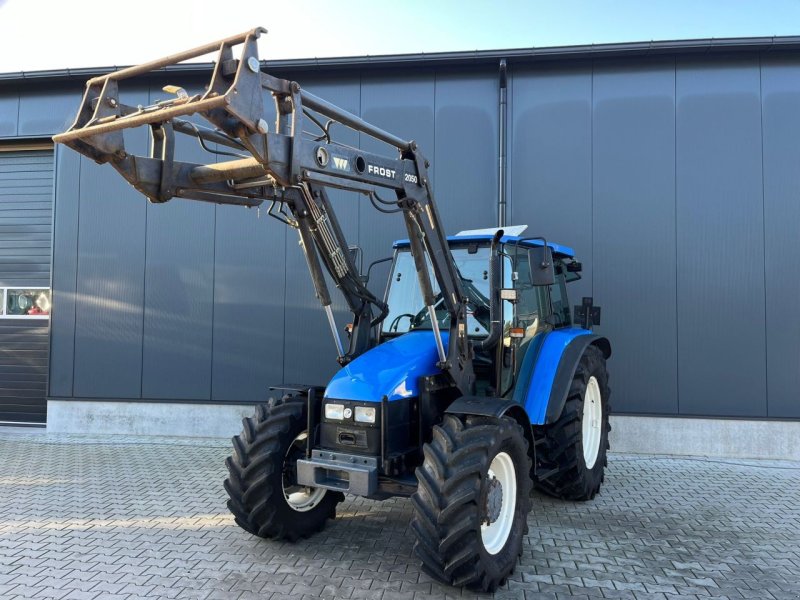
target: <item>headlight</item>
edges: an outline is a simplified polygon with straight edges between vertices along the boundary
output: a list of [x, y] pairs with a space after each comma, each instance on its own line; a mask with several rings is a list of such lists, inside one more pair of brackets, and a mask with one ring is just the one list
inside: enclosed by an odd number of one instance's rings
[[336, 420], [344, 420], [344, 405], [340, 404], [325, 404], [325, 417], [329, 419]]
[[357, 406], [355, 409], [355, 422], [369, 423], [374, 424], [376, 419], [376, 410], [374, 407]]

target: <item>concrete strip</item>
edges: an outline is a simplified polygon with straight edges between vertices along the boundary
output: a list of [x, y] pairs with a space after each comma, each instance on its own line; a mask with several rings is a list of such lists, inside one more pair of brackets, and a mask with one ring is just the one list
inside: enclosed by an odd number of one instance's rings
[[141, 435], [156, 435], [202, 437], [229, 437], [240, 432], [242, 417], [254, 415], [254, 406], [171, 403], [90, 401], [48, 400], [48, 416], [47, 431], [58, 433]]
[[[611, 449], [615, 452], [634, 454], [657, 454], [772, 459], [800, 461], [800, 421], [765, 421], [659, 417], [612, 416]], [[159, 435], [185, 437], [229, 437], [241, 431], [241, 418], [253, 415], [254, 407], [241, 405], [91, 401], [48, 400], [48, 432], [94, 435]]]
[[611, 416], [612, 429], [610, 439], [611, 448], [614, 452], [644, 454], [662, 454], [792, 460], [800, 460], [800, 421], [782, 421], [688, 418], [621, 416]]

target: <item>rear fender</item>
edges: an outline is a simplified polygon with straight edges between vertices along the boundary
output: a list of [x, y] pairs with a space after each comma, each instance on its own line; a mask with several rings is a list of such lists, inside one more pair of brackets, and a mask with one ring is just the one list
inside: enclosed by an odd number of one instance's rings
[[524, 356], [512, 398], [517, 403], [524, 406], [532, 425], [543, 425], [557, 421], [562, 412], [571, 383], [583, 353], [589, 345], [596, 345], [607, 359], [611, 354], [611, 347], [608, 339], [581, 328], [566, 328], [540, 334], [531, 342], [531, 347]]

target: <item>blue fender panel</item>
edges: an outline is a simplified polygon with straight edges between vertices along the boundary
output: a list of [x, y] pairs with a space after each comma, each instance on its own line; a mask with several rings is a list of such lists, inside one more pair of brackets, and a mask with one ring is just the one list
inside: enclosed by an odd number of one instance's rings
[[[325, 398], [373, 402], [380, 402], [385, 395], [389, 401], [419, 396], [419, 377], [442, 373], [437, 366], [438, 356], [433, 332], [420, 330], [411, 332], [392, 339], [371, 349], [355, 359], [336, 373], [329, 383], [325, 391]], [[448, 332], [442, 332], [443, 345], [447, 348], [449, 336]]]
[[592, 336], [586, 340], [587, 344], [598, 337], [588, 330], [580, 328], [566, 328], [544, 333], [537, 334], [530, 343], [531, 345], [525, 355], [518, 375], [513, 397], [515, 401], [524, 406], [532, 424], [540, 425], [545, 423], [557, 373], [566, 349], [577, 338], [584, 336]]

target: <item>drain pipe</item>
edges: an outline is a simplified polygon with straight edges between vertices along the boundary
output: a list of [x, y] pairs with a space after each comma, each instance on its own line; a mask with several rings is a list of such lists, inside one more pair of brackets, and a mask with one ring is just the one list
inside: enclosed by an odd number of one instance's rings
[[504, 227], [506, 223], [506, 146], [507, 116], [507, 64], [506, 59], [501, 59], [499, 65], [499, 144], [498, 167], [498, 227]]

